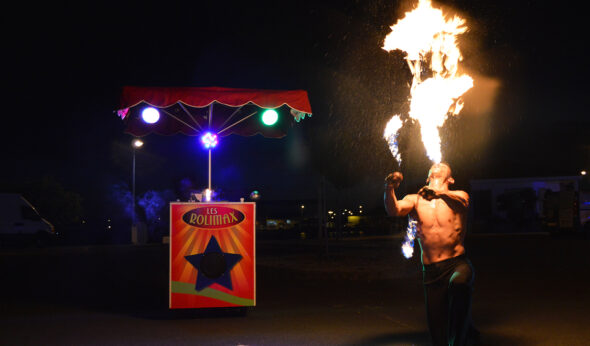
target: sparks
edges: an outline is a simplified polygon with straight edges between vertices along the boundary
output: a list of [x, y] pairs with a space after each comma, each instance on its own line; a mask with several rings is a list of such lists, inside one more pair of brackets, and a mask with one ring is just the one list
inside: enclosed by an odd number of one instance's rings
[[[428, 157], [434, 162], [438, 163], [442, 161], [441, 144], [439, 130], [449, 114], [458, 115], [463, 106], [461, 96], [473, 86], [473, 79], [467, 75], [458, 73], [458, 67], [462, 57], [457, 41], [457, 36], [466, 32], [465, 20], [457, 16], [447, 20], [440, 9], [433, 8], [430, 0], [420, 0], [417, 7], [391, 27], [392, 31], [385, 39], [383, 49], [388, 51], [401, 50], [407, 53], [406, 59], [413, 76], [410, 92], [411, 96], [409, 116], [420, 123], [421, 135]], [[394, 139], [396, 152], [392, 149], [392, 140], [390, 135], [387, 139], [394, 156], [399, 162], [397, 148], [397, 139]]]

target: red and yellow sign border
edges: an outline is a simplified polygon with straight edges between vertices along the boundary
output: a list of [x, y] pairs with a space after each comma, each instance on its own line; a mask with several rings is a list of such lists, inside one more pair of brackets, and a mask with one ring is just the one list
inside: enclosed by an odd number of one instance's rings
[[[182, 202], [171, 202], [170, 207], [170, 240], [169, 263], [169, 309], [256, 306], [256, 281], [255, 202], [216, 202], [204, 203]], [[231, 290], [216, 283], [199, 291], [195, 289], [198, 270], [186, 260], [185, 256], [203, 253], [214, 235], [223, 252], [239, 254], [243, 257], [230, 271], [232, 286]], [[232, 224], [227, 227], [220, 227], [216, 224], [214, 228], [189, 224], [182, 219], [186, 213], [201, 208], [227, 208], [239, 211], [245, 217], [237, 224]]]

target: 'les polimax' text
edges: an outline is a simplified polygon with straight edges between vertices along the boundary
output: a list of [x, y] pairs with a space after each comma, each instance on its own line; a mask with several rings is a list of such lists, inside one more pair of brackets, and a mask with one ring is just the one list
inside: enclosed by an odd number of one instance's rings
[[232, 226], [240, 223], [246, 216], [238, 210], [226, 207], [203, 207], [191, 210], [183, 215], [183, 220], [188, 224], [192, 226], [204, 228], [219, 228]]

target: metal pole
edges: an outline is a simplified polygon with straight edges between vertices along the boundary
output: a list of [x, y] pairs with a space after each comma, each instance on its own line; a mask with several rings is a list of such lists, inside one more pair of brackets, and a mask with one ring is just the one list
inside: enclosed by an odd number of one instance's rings
[[136, 221], [136, 217], [135, 196], [135, 178], [136, 162], [136, 158], [135, 153], [136, 155], [136, 149], [134, 145], [133, 152], [133, 156], [132, 177], [132, 206], [133, 204], [132, 211], [133, 215], [132, 216], [132, 227], [135, 226]]
[[[211, 149], [209, 149], [209, 153], [208, 170], [208, 188], [210, 192], [211, 190]], [[212, 124], [213, 108], [214, 102], [212, 102], [209, 108], [209, 114], [208, 118], [209, 126], [209, 131], [211, 128]]]
[[209, 151], [208, 168], [208, 189], [211, 190], [211, 149], [207, 150]]

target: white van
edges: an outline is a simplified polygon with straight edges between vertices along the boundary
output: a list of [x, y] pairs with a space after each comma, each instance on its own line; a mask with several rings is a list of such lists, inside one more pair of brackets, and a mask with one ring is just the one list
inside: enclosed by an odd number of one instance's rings
[[32, 204], [19, 194], [14, 194], [0, 193], [0, 241], [6, 242], [15, 241], [24, 241], [33, 240], [38, 243], [42, 243], [55, 236], [55, 229], [52, 224], [40, 216]]

